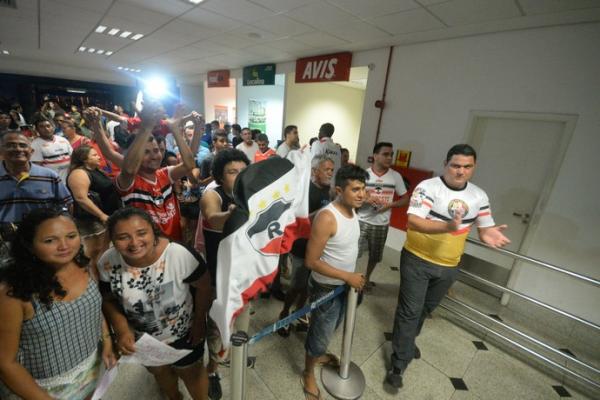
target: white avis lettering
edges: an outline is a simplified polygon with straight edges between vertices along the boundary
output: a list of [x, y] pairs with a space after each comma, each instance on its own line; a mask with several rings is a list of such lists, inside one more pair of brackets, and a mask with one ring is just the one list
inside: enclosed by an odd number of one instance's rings
[[333, 58], [329, 60], [309, 61], [306, 66], [302, 75], [302, 79], [330, 79], [334, 76], [335, 72], [335, 67], [338, 62], [338, 58]]

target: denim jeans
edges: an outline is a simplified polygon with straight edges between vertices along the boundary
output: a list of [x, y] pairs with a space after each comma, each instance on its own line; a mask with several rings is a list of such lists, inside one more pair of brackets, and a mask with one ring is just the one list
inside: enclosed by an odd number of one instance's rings
[[[346, 296], [341, 294], [321, 305], [311, 312], [310, 324], [305, 344], [305, 350], [310, 357], [318, 357], [325, 354], [332, 336], [343, 319], [346, 305]], [[320, 284], [312, 279], [309, 279], [309, 285], [310, 301], [312, 302], [327, 294], [336, 288], [336, 286]]]
[[436, 308], [456, 279], [459, 271], [458, 267], [449, 267], [439, 266], [424, 260], [404, 249], [401, 254], [400, 272], [401, 276], [400, 288], [393, 329], [392, 342], [393, 353], [391, 357], [393, 366], [404, 371], [414, 357], [415, 339], [420, 332], [426, 316]]

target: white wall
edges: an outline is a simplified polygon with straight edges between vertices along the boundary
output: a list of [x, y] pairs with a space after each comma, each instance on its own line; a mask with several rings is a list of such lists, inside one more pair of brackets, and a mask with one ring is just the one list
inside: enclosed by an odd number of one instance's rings
[[302, 83], [296, 84], [294, 74], [290, 73], [287, 77], [286, 87], [285, 120], [285, 125], [298, 125], [301, 144], [308, 144], [311, 137], [317, 136], [320, 126], [327, 121], [335, 125], [333, 140], [349, 150], [352, 160], [356, 154], [361, 122], [365, 91], [329, 83]]
[[[597, 163], [600, 146], [600, 24], [595, 23], [500, 33], [396, 47], [391, 66], [385, 110], [383, 115], [380, 139], [392, 141], [396, 146], [413, 150], [411, 166], [441, 171], [444, 154], [451, 145], [465, 140], [469, 110], [485, 110], [577, 114], [578, 121], [562, 167], [528, 251], [529, 255], [573, 270], [600, 279], [600, 217]], [[595, 287], [549, 271], [527, 265], [517, 278], [515, 289], [600, 324], [600, 291]], [[371, 100], [381, 97], [388, 51], [380, 50], [364, 55], [376, 65], [370, 73], [364, 109], [365, 117], [361, 131], [359, 161], [369, 153], [374, 140], [376, 120]], [[396, 249], [402, 246], [403, 234], [393, 231], [387, 243]]]
[[236, 116], [236, 80], [231, 77], [229, 87], [221, 88], [208, 88], [205, 80], [204, 85], [204, 94], [205, 116], [207, 123], [215, 119], [214, 110], [215, 105], [228, 106], [228, 119], [230, 123], [234, 123], [237, 121]]
[[180, 90], [180, 96], [181, 102], [187, 106], [191, 110], [195, 110], [201, 113], [204, 113], [204, 100], [204, 86], [200, 84], [180, 84], [179, 88]]
[[279, 140], [282, 138], [283, 126], [283, 116], [285, 85], [285, 74], [276, 74], [275, 79], [275, 85], [263, 86], [243, 86], [243, 79], [238, 79], [237, 88], [237, 107], [238, 123], [243, 127], [248, 127], [249, 99], [261, 100], [267, 102], [266, 112], [267, 114], [267, 131], [265, 133], [269, 136], [270, 146], [274, 148]]

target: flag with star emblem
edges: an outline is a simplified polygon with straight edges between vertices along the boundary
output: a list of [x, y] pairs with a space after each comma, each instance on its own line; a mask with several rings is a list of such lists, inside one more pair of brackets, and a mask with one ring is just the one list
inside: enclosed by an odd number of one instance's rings
[[236, 181], [234, 191], [235, 208], [223, 229], [223, 238], [218, 248], [216, 285], [217, 297], [212, 306], [210, 316], [218, 324], [224, 345], [228, 346], [230, 339], [232, 322], [248, 301], [267, 289], [277, 273], [279, 256], [290, 251], [294, 241], [298, 238], [308, 238], [310, 231], [310, 221], [308, 217], [308, 198], [311, 170], [311, 157], [309, 152], [291, 151], [286, 158], [272, 157], [262, 162], [250, 165], [240, 173]]

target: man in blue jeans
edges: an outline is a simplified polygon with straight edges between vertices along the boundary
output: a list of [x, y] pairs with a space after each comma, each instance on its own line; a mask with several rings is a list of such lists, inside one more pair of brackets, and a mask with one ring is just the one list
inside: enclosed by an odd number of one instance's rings
[[[309, 282], [309, 290], [312, 302], [338, 287], [346, 284], [361, 291], [365, 283], [365, 276], [355, 272], [360, 232], [359, 222], [355, 210], [361, 206], [366, 198], [365, 183], [368, 176], [366, 171], [356, 165], [349, 165], [338, 169], [335, 178], [336, 199], [321, 209], [314, 219], [306, 251], [305, 264], [312, 272]], [[342, 294], [323, 304], [313, 311], [305, 345], [306, 355], [302, 381], [305, 398], [311, 400], [320, 400], [321, 398], [314, 374], [314, 367], [318, 364], [337, 362], [337, 357], [326, 352], [333, 333], [343, 318], [346, 299]]]
[[393, 353], [391, 357], [392, 367], [385, 380], [394, 387], [399, 388], [403, 386], [402, 377], [403, 373], [412, 359], [420, 357], [420, 352], [415, 343], [416, 336], [420, 333], [425, 317], [435, 309], [455, 280], [459, 271], [457, 267], [463, 253], [466, 240], [472, 225], [476, 224], [481, 241], [492, 247], [503, 247], [511, 241], [502, 234], [507, 225], [496, 226], [491, 214], [488, 197], [484, 191], [470, 182], [476, 163], [476, 151], [468, 144], [457, 144], [448, 151], [442, 176], [429, 179], [422, 182], [415, 188], [409, 203], [406, 241], [401, 256], [400, 269], [401, 279], [399, 296], [395, 316], [392, 340]]

